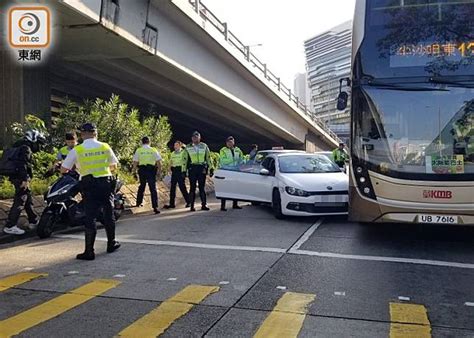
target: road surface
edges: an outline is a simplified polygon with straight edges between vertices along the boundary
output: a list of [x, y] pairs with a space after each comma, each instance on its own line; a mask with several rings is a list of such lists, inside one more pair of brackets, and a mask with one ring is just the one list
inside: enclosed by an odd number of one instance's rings
[[118, 222], [117, 234], [123, 248], [112, 254], [105, 254], [105, 233], [101, 229], [96, 246], [96, 260], [91, 262], [75, 261], [75, 255], [83, 250], [82, 233], [62, 234], [48, 240], [31, 240], [0, 246], [0, 337], [12, 335], [23, 337], [107, 337], [122, 336], [141, 337], [161, 335], [165, 337], [265, 337], [270, 336], [295, 337], [474, 337], [474, 229], [401, 225], [368, 225], [351, 224], [343, 218], [311, 218], [276, 220], [267, 207], [245, 206], [243, 210], [220, 212], [218, 203], [214, 199], [211, 211], [191, 213], [181, 208], [158, 215], [135, 216]]

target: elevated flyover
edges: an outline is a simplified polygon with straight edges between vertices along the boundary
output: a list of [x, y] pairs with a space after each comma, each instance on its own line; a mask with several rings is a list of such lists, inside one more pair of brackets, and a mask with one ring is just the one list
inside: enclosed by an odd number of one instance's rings
[[[200, 0], [70, 0], [54, 1], [40, 1], [51, 8], [54, 20], [53, 44], [46, 56], [48, 63], [42, 67], [20, 67], [3, 75], [14, 79], [20, 77], [22, 85], [3, 80], [2, 97], [19, 90], [24, 94], [4, 105], [2, 115], [17, 111], [16, 116], [4, 118], [5, 123], [19, 118], [21, 114], [46, 110], [50, 97], [64, 95], [80, 98], [109, 97], [112, 92], [118, 94], [127, 102], [142, 109], [149, 109], [169, 116], [174, 128], [175, 136], [187, 140], [192, 130], [199, 129], [207, 142], [216, 146], [222, 145], [225, 137], [231, 133], [242, 144], [258, 143], [263, 147], [278, 145], [315, 150], [326, 150], [334, 148], [338, 141], [337, 136], [312, 117], [308, 110], [279, 78], [251, 53], [250, 49], [233, 34], [226, 23], [221, 22]], [[8, 58], [7, 51], [3, 47], [2, 64], [13, 67], [14, 61]]]

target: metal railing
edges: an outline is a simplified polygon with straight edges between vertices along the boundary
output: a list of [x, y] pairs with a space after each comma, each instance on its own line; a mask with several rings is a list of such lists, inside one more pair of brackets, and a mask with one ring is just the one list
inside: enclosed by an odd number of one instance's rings
[[244, 44], [241, 40], [230, 31], [227, 23], [223, 22], [205, 6], [202, 0], [188, 0], [194, 9], [196, 13], [198, 13], [202, 19], [211, 24], [216, 30], [222, 34], [225, 40], [244, 56], [247, 61], [263, 75], [270, 85], [285, 95], [290, 103], [294, 103], [300, 112], [308, 117], [318, 126], [322, 129], [334, 139], [339, 142], [342, 140], [319, 119], [315, 117], [308, 107], [293, 93], [291, 89], [284, 85], [279, 77], [269, 70], [266, 64], [259, 60], [251, 51], [249, 46]]

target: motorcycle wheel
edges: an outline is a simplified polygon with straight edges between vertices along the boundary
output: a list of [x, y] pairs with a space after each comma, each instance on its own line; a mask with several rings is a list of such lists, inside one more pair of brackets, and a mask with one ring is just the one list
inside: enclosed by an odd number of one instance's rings
[[56, 221], [56, 217], [54, 214], [46, 212], [41, 215], [40, 220], [37, 227], [37, 234], [39, 238], [43, 239], [48, 238], [52, 235]]

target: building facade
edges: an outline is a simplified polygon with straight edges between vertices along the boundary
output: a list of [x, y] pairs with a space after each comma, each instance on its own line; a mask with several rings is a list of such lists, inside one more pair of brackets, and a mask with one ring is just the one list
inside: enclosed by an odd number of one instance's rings
[[310, 90], [308, 86], [307, 75], [306, 73], [299, 73], [295, 75], [293, 89], [295, 94], [299, 99], [302, 102], [308, 107], [311, 108], [311, 99]]
[[306, 57], [307, 77], [310, 90], [311, 104], [312, 109], [317, 117], [327, 124], [340, 138], [345, 139], [349, 138], [350, 110], [350, 103], [345, 111], [338, 111], [336, 107], [339, 90], [340, 79], [350, 77], [351, 69], [351, 63], [352, 21], [347, 21], [323, 33], [306, 40], [304, 44]]

